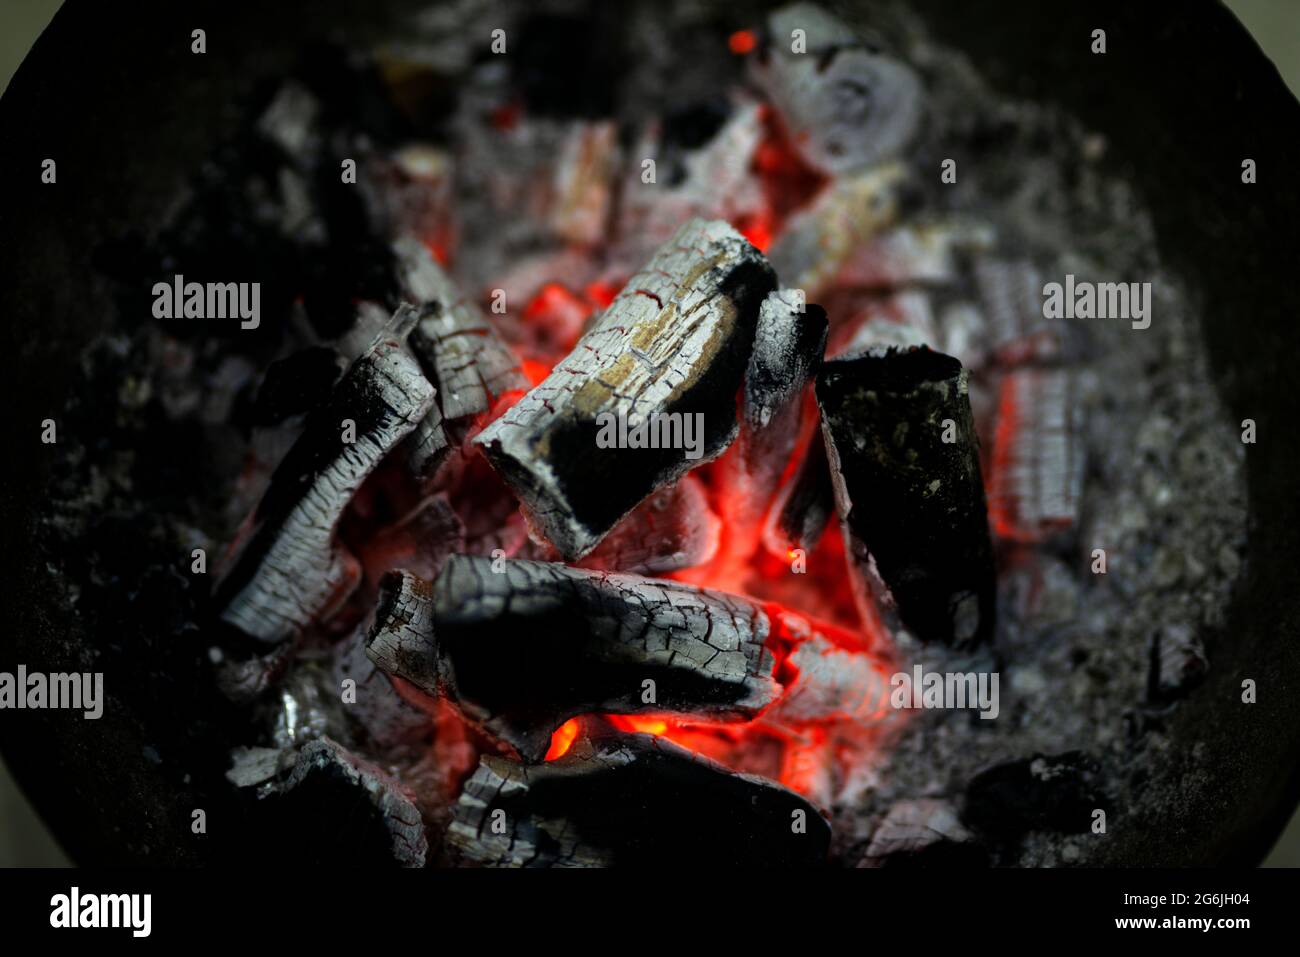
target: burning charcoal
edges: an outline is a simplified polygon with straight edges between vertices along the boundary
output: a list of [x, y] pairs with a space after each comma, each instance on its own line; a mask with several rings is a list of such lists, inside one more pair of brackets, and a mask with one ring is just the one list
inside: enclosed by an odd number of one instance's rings
[[794, 478], [781, 492], [769, 515], [769, 519], [764, 529], [764, 544], [769, 553], [783, 560], [788, 559], [790, 549], [803, 549], [806, 553], [811, 551], [819, 541], [835, 508], [834, 491], [824, 441], [820, 435], [814, 435]]
[[771, 781], [735, 772], [666, 741], [647, 735], [598, 732], [593, 739], [580, 738], [562, 758], [536, 766], [519, 765], [496, 757], [484, 757], [457, 804], [447, 837], [467, 861], [495, 867], [658, 866], [807, 866], [825, 863], [831, 828], [815, 807], [798, 795]]
[[355, 320], [345, 333], [334, 340], [332, 344], [336, 352], [346, 360], [346, 364], [350, 364], [362, 355], [376, 338], [385, 333], [392, 324], [392, 313], [378, 302], [362, 301], [356, 304]]
[[632, 279], [574, 350], [554, 371], [474, 440], [522, 501], [532, 523], [569, 561], [583, 557], [624, 516], [657, 489], [674, 482], [689, 469], [720, 454], [736, 435], [736, 400], [751, 347], [760, 304], [775, 285], [771, 269], [762, 255], [725, 223], [694, 220], [682, 227], [642, 273]]
[[791, 289], [771, 293], [761, 306], [755, 341], [746, 374], [742, 405], [742, 424], [733, 453], [722, 461], [720, 508], [725, 527], [738, 531], [756, 545], [749, 531], [759, 529], [779, 491], [787, 465], [801, 440], [806, 440], [811, 423], [805, 428], [805, 387], [822, 360], [828, 328], [825, 312], [819, 305], [804, 305], [801, 294]]
[[430, 694], [453, 700], [468, 718], [517, 749], [526, 761], [540, 760], [550, 746], [553, 734], [567, 719], [588, 713], [678, 715], [718, 722], [751, 720], [760, 713], [777, 726], [845, 720], [871, 723], [880, 719], [887, 689], [885, 665], [860, 641], [838, 640], [835, 632], [776, 606], [668, 580], [584, 570], [558, 564], [518, 560], [504, 561], [496, 573], [491, 560], [457, 556], [449, 561], [432, 587], [405, 572], [385, 578], [367, 654], [379, 667]]
[[699, 481], [688, 474], [674, 485], [657, 491], [616, 525], [597, 547], [577, 564], [581, 567], [644, 574], [661, 574], [673, 570], [701, 565], [709, 561], [717, 550], [719, 538], [719, 520], [709, 507], [707, 493]]
[[276, 805], [276, 840], [282, 851], [299, 861], [337, 865], [423, 867], [428, 850], [425, 829], [413, 795], [401, 784], [374, 765], [357, 758], [335, 742], [326, 738], [305, 745]]
[[[754, 78], [772, 102], [790, 139], [811, 167], [834, 176], [899, 157], [912, 141], [922, 121], [924, 89], [914, 71], [904, 63], [868, 50], [846, 25], [814, 4], [800, 3], [779, 9], [769, 18], [769, 32], [773, 40], [765, 57], [753, 59]], [[791, 50], [792, 31], [804, 30], [806, 52]]]
[[432, 651], [433, 625], [432, 589], [429, 583], [406, 571], [395, 571], [386, 575], [381, 582], [374, 620], [366, 640], [366, 653], [370, 660], [390, 675], [398, 676], [433, 694], [438, 687], [438, 664]]
[[[236, 561], [218, 586], [217, 597], [223, 620], [264, 642], [279, 641], [306, 624], [326, 618], [355, 588], [359, 575], [358, 562], [335, 541], [335, 530], [342, 513], [363, 480], [430, 409], [435, 392], [397, 338], [383, 336], [346, 372], [325, 404], [309, 415], [303, 433], [272, 476], [271, 484], [248, 524]], [[355, 430], [355, 441], [345, 441], [348, 421]]]
[[451, 506], [446, 495], [441, 493], [425, 498], [409, 513], [394, 524], [378, 532], [359, 546], [358, 553], [370, 579], [377, 580], [386, 572], [396, 567], [406, 568], [415, 574], [429, 580], [436, 576], [443, 563], [449, 555], [465, 551], [465, 526]]
[[1026, 542], [1039, 542], [1075, 527], [1083, 478], [1084, 450], [1074, 377], [1065, 370], [1022, 370], [1008, 374], [1003, 380], [999, 397], [989, 504], [995, 532], [1001, 537]]
[[389, 156], [379, 154], [368, 158], [364, 174], [357, 183], [364, 192], [372, 226], [377, 233], [387, 236], [419, 236], [429, 248], [444, 251], [453, 244], [455, 229], [454, 204], [454, 180], [455, 164], [449, 152], [428, 144], [412, 142]]
[[273, 744], [282, 748], [294, 748], [324, 736], [331, 724], [331, 716], [325, 712], [328, 704], [323, 698], [319, 671], [311, 665], [299, 665], [292, 670], [276, 690], [278, 698], [271, 716], [270, 738]]
[[360, 629], [340, 645], [334, 663], [332, 676], [334, 688], [342, 688], [345, 680], [355, 681], [355, 701], [345, 703], [344, 711], [360, 725], [368, 739], [381, 748], [389, 748], [404, 742], [418, 739], [430, 730], [433, 722], [428, 713], [407, 702], [394, 688], [389, 676], [373, 664], [366, 654], [368, 639], [365, 629]]
[[782, 662], [781, 673], [785, 676], [785, 693], [775, 705], [762, 715], [765, 722], [789, 728], [839, 721], [849, 721], [862, 726], [878, 724], [895, 714], [889, 703], [891, 670], [877, 656], [863, 652], [861, 643], [850, 647], [834, 643], [827, 634], [828, 626], [817, 626], [797, 614], [769, 607], [773, 620], [773, 627], [788, 651]]
[[773, 676], [774, 658], [763, 646], [770, 623], [760, 608], [742, 599], [672, 581], [576, 569], [557, 564], [509, 560], [497, 574], [491, 560], [459, 556], [451, 558], [432, 587], [400, 572], [387, 577], [368, 651], [376, 665], [430, 693], [447, 697], [491, 733], [514, 746], [527, 761], [540, 760], [549, 747], [552, 734], [565, 720], [583, 713], [682, 713], [722, 720], [750, 719], [775, 700], [780, 688]]
[[973, 836], [961, 823], [954, 808], [946, 801], [930, 798], [901, 800], [892, 806], [873, 834], [860, 867], [922, 867], [983, 866], [988, 862], [984, 853], [973, 840]]
[[1093, 810], [1106, 807], [1106, 801], [1095, 788], [1097, 765], [1080, 751], [1053, 756], [1040, 755], [995, 766], [977, 774], [968, 785], [962, 819], [968, 825], [995, 835], [1009, 836], [1040, 829], [1077, 833], [1085, 832], [1091, 827]]
[[1003, 260], [981, 257], [975, 261], [973, 276], [989, 327], [984, 337], [991, 343], [989, 351], [997, 360], [1005, 364], [1052, 360], [1060, 356], [1062, 350], [1061, 323], [1047, 320], [1043, 315], [1042, 276], [1031, 262], [1020, 260]]
[[837, 503], [866, 616], [872, 599], [895, 611], [902, 624], [919, 639], [963, 647], [981, 643], [991, 636], [994, 622], [995, 580], [976, 436], [967, 393], [967, 373], [954, 358], [925, 349], [887, 351], [824, 363], [816, 389]]
[[438, 400], [442, 419], [453, 422], [488, 411], [494, 399], [507, 392], [528, 387], [516, 357], [502, 341], [489, 321], [472, 301], [462, 296], [422, 243], [410, 238], [401, 238], [394, 245], [403, 293], [424, 307], [409, 340], [413, 350], [438, 390]]
[[322, 106], [309, 90], [296, 81], [287, 81], [279, 88], [256, 123], [257, 132], [266, 139], [274, 143], [298, 166], [308, 168], [319, 139], [318, 124]]
[[907, 190], [904, 168], [897, 164], [889, 164], [858, 175], [847, 176], [835, 181], [808, 207], [791, 216], [771, 250], [771, 264], [786, 285], [803, 290], [813, 300], [829, 291], [850, 259], [883, 230], [893, 225], [899, 215]]
[[1179, 698], [1202, 679], [1208, 670], [1208, 664], [1203, 643], [1192, 627], [1186, 624], [1170, 624], [1163, 627], [1153, 640], [1151, 654], [1151, 666], [1149, 682], [1149, 696], [1153, 702], [1165, 702]]

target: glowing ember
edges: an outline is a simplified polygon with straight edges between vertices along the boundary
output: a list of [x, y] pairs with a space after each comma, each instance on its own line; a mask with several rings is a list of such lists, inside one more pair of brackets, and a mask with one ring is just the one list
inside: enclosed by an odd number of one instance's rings
[[551, 744], [545, 756], [545, 760], [550, 761], [563, 757], [571, 748], [581, 729], [581, 719], [574, 718], [569, 720], [562, 725], [553, 734]]
[[733, 32], [728, 39], [728, 46], [731, 52], [738, 55], [744, 55], [750, 53], [756, 48], [757, 42], [756, 36], [753, 30], [744, 29]]

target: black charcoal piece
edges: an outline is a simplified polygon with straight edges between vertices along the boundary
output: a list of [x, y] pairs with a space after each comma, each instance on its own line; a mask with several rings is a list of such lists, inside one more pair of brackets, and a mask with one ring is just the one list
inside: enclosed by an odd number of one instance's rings
[[527, 766], [487, 756], [467, 783], [456, 807], [448, 837], [466, 861], [494, 867], [671, 866], [813, 867], [825, 864], [831, 828], [813, 805], [799, 795], [767, 779], [737, 773], [658, 737], [594, 730], [592, 738], [581, 736], [564, 756], [541, 765]]
[[880, 604], [891, 627], [900, 624], [920, 640], [960, 647], [974, 646], [991, 638], [995, 614], [995, 578], [978, 447], [967, 390], [967, 374], [956, 359], [925, 348], [902, 350], [889, 349], [825, 363], [818, 377], [817, 393], [838, 512], [843, 524], [861, 601]]

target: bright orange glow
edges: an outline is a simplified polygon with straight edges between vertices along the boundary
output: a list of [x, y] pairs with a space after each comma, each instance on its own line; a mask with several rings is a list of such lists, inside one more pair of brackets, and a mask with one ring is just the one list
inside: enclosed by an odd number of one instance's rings
[[544, 380], [551, 373], [551, 367], [544, 363], [531, 359], [524, 359], [521, 364], [522, 371], [534, 387]]
[[535, 295], [525, 308], [524, 318], [532, 320], [563, 309], [576, 309], [586, 311], [588, 307], [584, 301], [560, 283], [551, 282], [544, 285]]
[[668, 729], [670, 724], [665, 720], [651, 717], [632, 715], [609, 715], [606, 719], [618, 729], [630, 732], [663, 735]]
[[569, 751], [577, 737], [581, 727], [580, 719], [574, 718], [565, 722], [553, 733], [550, 745], [544, 759], [548, 761], [555, 760], [563, 756]]
[[736, 229], [754, 246], [762, 252], [766, 253], [771, 245], [773, 231], [770, 217], [764, 214], [758, 214], [751, 216], [744, 217], [734, 224]]
[[1015, 377], [1008, 377], [1002, 382], [998, 405], [998, 416], [993, 446], [988, 504], [989, 516], [996, 536], [1003, 538], [1019, 538], [1022, 530], [1017, 527], [1013, 511], [1014, 505], [1004, 484], [1013, 473], [1016, 435], [1020, 427], [1020, 412]]
[[739, 30], [734, 32], [729, 36], [728, 45], [731, 52], [737, 55], [744, 55], [753, 51], [757, 44], [757, 39], [753, 30]]

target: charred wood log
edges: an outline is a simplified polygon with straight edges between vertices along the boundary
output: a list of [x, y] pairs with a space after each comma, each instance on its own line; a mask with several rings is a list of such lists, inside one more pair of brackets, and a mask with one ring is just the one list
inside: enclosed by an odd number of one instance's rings
[[919, 639], [963, 647], [980, 643], [991, 637], [995, 612], [994, 570], [976, 436], [966, 386], [967, 374], [956, 359], [927, 349], [887, 351], [825, 363], [816, 386], [837, 504], [864, 609], [874, 600]]
[[766, 720], [785, 725], [844, 720], [881, 720], [887, 687], [881, 662], [868, 648], [840, 646], [806, 619], [775, 606], [671, 581], [583, 570], [557, 564], [515, 560], [494, 564], [492, 560], [452, 557], [433, 586], [401, 571], [386, 577], [367, 652], [373, 662], [425, 692], [452, 700], [466, 716], [515, 748], [528, 761], [543, 758], [558, 727], [572, 717], [593, 713], [676, 715], [712, 721]]
[[420, 306], [420, 316], [408, 339], [411, 347], [429, 378], [438, 386], [438, 405], [421, 424], [413, 450], [412, 463], [418, 475], [426, 475], [435, 468], [448, 444], [444, 429], [489, 410], [497, 396], [529, 386], [518, 361], [474, 302], [463, 296], [422, 243], [405, 236], [393, 245], [402, 293]]
[[438, 663], [432, 651], [433, 625], [432, 591], [430, 583], [406, 571], [395, 571], [387, 574], [381, 582], [378, 600], [373, 623], [367, 636], [366, 654], [381, 670], [411, 682], [421, 689], [434, 693], [438, 687]]
[[786, 469], [801, 440], [805, 441], [814, 423], [804, 415], [809, 380], [815, 373], [824, 352], [828, 327], [825, 311], [818, 305], [804, 305], [802, 293], [795, 290], [782, 290], [771, 293], [761, 306], [757, 331], [746, 374], [742, 405], [742, 424], [732, 453], [722, 461], [720, 510], [727, 527], [757, 545], [753, 531], [759, 532], [778, 494]]
[[[689, 107], [668, 116], [663, 124], [651, 123], [635, 145], [632, 156], [653, 159], [658, 166], [658, 181], [647, 184], [638, 176], [627, 176], [620, 200], [614, 260], [637, 264], [672, 237], [681, 224], [695, 218], [733, 222], [756, 221], [769, 213], [761, 182], [754, 170], [754, 159], [764, 135], [763, 106], [755, 100], [745, 99], [731, 104], [715, 103], [705, 107]], [[720, 124], [704, 142], [697, 142], [713, 122]], [[701, 112], [713, 115], [702, 123]], [[717, 115], [719, 109], [730, 112]]]
[[815, 807], [802, 797], [767, 779], [739, 774], [669, 742], [646, 735], [597, 732], [593, 738], [580, 738], [563, 758], [534, 767], [486, 756], [467, 784], [456, 807], [448, 837], [466, 861], [496, 867], [647, 866], [651, 865], [814, 866], [825, 863], [831, 828]]
[[516, 748], [526, 760], [539, 761], [548, 749], [553, 731], [568, 718], [587, 713], [684, 713], [717, 720], [747, 720], [772, 703], [781, 689], [773, 677], [774, 657], [764, 646], [770, 623], [760, 608], [742, 599], [675, 582], [576, 569], [564, 565], [525, 561], [503, 561], [497, 573], [491, 560], [453, 556], [433, 586], [400, 572], [386, 578], [368, 654], [383, 669], [406, 679], [421, 689], [453, 700], [469, 718]]
[[759, 252], [725, 223], [695, 220], [685, 224], [642, 273], [633, 278], [569, 356], [504, 415], [492, 423], [474, 440], [522, 501], [533, 525], [570, 561], [588, 554], [615, 524], [656, 489], [672, 483], [691, 468], [718, 455], [733, 439], [737, 430], [735, 401], [748, 359], [761, 302], [774, 287], [773, 271]]
[[335, 531], [341, 515], [363, 480], [416, 425], [433, 404], [434, 391], [400, 341], [400, 327], [380, 338], [353, 364], [334, 389], [327, 403], [309, 415], [302, 434], [273, 475], [270, 486], [250, 519], [238, 557], [216, 589], [221, 619], [256, 638], [269, 642], [281, 640], [299, 628], [327, 617], [353, 591], [359, 576], [358, 562], [337, 543]]

